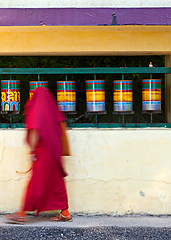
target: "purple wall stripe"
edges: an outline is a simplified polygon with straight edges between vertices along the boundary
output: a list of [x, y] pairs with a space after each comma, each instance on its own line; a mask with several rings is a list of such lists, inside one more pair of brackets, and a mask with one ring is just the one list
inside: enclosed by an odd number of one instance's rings
[[39, 26], [44, 24], [49, 26], [50, 25], [64, 25], [96, 25], [111, 25], [113, 20], [114, 20], [112, 15], [115, 14], [116, 16], [114, 22], [120, 25], [167, 25], [171, 25], [171, 8], [52, 8], [38, 8], [32, 9], [28, 8], [24, 9], [20, 8], [9, 8], [11, 9], [4, 8], [0, 8], [0, 26]]

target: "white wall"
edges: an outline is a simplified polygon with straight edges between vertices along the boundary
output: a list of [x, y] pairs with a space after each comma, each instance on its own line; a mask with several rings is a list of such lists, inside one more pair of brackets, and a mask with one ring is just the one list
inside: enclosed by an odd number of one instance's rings
[[123, 8], [135, 7], [139, 8], [146, 7], [171, 7], [171, 1], [169, 0], [163, 0], [165, 1], [159, 0], [144, 0], [146, 1], [140, 0], [118, 0], [114, 1], [106, 0], [76, 0], [78, 1], [72, 0], [50, 0], [34, 0], [36, 1], [30, 0], [5, 0], [0, 0], [0, 8], [92, 8], [96, 7], [96, 8], [100, 7]]
[[[68, 130], [69, 139], [71, 144], [72, 156], [64, 158], [66, 169], [69, 175], [66, 179], [70, 209], [71, 213], [88, 213], [93, 214], [97, 213], [102, 214], [106, 213], [111, 214], [141, 213], [160, 214], [170, 214], [171, 210], [171, 175], [170, 171], [171, 167], [171, 129], [76, 129]], [[21, 172], [29, 170], [28, 149], [23, 140], [26, 132], [22, 129], [14, 130], [0, 130], [0, 212], [12, 211], [16, 211], [19, 207], [22, 194], [24, 188], [29, 179], [29, 174], [17, 174], [16, 170]]]

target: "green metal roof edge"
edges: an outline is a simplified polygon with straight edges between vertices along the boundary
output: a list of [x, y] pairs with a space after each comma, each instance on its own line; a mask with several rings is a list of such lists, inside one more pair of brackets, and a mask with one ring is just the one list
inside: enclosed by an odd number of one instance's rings
[[[124, 123], [126, 124], [122, 123], [69, 123], [68, 126], [70, 128], [171, 128], [171, 123]], [[11, 123], [13, 124], [7, 123], [0, 123], [0, 128], [3, 129], [12, 129], [23, 128], [25, 127], [23, 123]]]

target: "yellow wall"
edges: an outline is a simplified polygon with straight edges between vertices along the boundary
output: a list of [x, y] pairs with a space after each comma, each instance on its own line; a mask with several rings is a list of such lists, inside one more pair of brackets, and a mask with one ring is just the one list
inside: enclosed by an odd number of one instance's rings
[[[148, 129], [74, 129], [68, 130], [68, 134], [71, 144], [72, 156], [63, 158], [69, 175], [66, 179], [70, 209], [71, 213], [88, 213], [92, 214], [97, 213], [119, 214], [134, 213], [170, 214], [171, 210], [171, 190], [170, 186], [171, 182], [171, 173], [170, 175], [171, 163], [170, 159], [171, 153], [170, 145], [171, 141], [171, 129]], [[12, 212], [18, 209], [24, 187], [29, 178], [29, 174], [16, 173], [16, 171], [25, 171], [29, 169], [30, 163], [28, 159], [28, 148], [24, 141], [25, 133], [24, 129], [6, 130], [0, 129], [0, 212]]]
[[128, 26], [25, 26], [13, 26], [9, 27], [5, 26], [0, 27], [0, 55], [32, 55], [30, 56], [39, 55], [68, 55], [92, 55], [135, 55], [171, 55], [171, 46], [170, 42], [171, 36], [171, 26], [135, 26], [130, 25]]

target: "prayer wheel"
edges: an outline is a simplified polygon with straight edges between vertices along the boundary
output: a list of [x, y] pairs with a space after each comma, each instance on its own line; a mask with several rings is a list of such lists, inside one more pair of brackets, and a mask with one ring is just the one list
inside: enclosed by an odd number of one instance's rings
[[126, 112], [133, 111], [132, 90], [132, 80], [114, 80], [113, 83], [113, 111], [116, 112], [124, 112], [122, 113]]
[[161, 111], [161, 79], [143, 79], [142, 82], [142, 111]]
[[104, 112], [105, 110], [105, 80], [86, 80], [86, 96], [87, 108], [87, 112], [93, 113], [94, 112]]
[[76, 93], [75, 88], [76, 86], [75, 81], [57, 81], [57, 98], [58, 106], [60, 111], [74, 113], [76, 110]]
[[20, 80], [1, 80], [1, 109], [2, 113], [11, 112], [12, 114], [12, 112], [16, 113], [20, 111]]
[[39, 87], [43, 87], [47, 89], [48, 89], [48, 81], [30, 81], [29, 84], [29, 93], [30, 101], [32, 99], [34, 92], [35, 89]]

